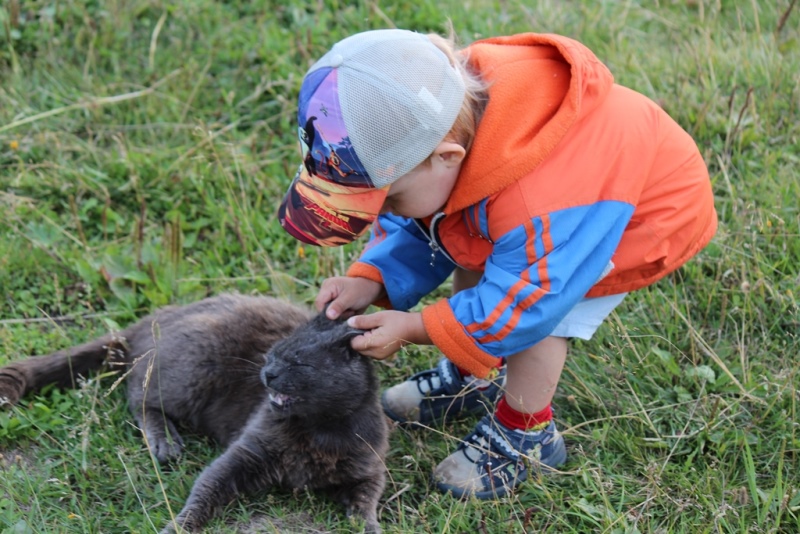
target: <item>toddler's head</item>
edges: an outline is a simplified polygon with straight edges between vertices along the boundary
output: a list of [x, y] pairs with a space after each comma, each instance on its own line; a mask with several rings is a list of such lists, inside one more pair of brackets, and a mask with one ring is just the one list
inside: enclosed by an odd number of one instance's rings
[[477, 118], [470, 95], [475, 85], [457, 59], [450, 41], [405, 30], [378, 30], [360, 33], [342, 40], [310, 68], [304, 78], [299, 95], [298, 122], [303, 161], [279, 211], [281, 225], [298, 240], [315, 245], [335, 246], [350, 242], [364, 233], [379, 212], [391, 184], [427, 159], [446, 136], [467, 148], [474, 134]]

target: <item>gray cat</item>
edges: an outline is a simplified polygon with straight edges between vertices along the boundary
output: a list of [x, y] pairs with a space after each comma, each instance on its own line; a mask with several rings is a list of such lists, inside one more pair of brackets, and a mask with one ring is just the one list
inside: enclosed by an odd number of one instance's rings
[[386, 481], [384, 459], [388, 444], [388, 430], [378, 399], [378, 382], [370, 359], [353, 351], [348, 340], [359, 332], [279, 299], [226, 294], [183, 306], [165, 307], [115, 335], [108, 335], [76, 347], [15, 362], [0, 368], [0, 403], [14, 404], [25, 394], [50, 384], [73, 388], [77, 377], [105, 364], [126, 365], [129, 406], [153, 455], [163, 463], [179, 457], [183, 442], [176, 428], [180, 425], [211, 437], [227, 449], [200, 474], [182, 511], [162, 532], [198, 531], [226, 505], [241, 495], [274, 488], [322, 490], [364, 519], [367, 532], [381, 533], [376, 509]]

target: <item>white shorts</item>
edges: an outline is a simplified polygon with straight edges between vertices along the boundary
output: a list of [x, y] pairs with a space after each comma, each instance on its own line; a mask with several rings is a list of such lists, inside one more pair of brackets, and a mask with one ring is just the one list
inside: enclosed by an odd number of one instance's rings
[[590, 339], [606, 317], [612, 312], [614, 308], [622, 302], [627, 293], [623, 293], [608, 296], [583, 299], [576, 304], [556, 327], [550, 335], [556, 337]]

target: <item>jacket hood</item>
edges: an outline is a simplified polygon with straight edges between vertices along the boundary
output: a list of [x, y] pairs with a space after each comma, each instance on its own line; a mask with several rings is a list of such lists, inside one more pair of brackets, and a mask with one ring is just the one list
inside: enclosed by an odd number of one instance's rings
[[587, 47], [572, 39], [558, 35], [526, 33], [477, 41], [465, 49], [470, 65], [488, 84], [489, 101], [477, 130], [475, 138], [444, 211], [451, 214], [500, 191], [534, 170], [550, 153], [573, 125], [591, 112], [604, 101], [613, 84], [613, 75]]

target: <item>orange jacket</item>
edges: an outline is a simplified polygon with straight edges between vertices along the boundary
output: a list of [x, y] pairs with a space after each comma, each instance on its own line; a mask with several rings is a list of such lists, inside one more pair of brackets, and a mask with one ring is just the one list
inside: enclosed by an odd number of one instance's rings
[[[369, 245], [347, 274], [371, 278], [385, 284], [391, 307], [406, 310], [443, 281], [456, 265], [485, 274], [478, 286], [423, 308], [424, 327], [435, 344], [454, 363], [478, 376], [485, 376], [494, 365], [495, 357], [512, 355], [544, 339], [579, 299], [626, 292], [649, 285], [682, 265], [706, 245], [715, 233], [717, 222], [707, 169], [693, 139], [656, 104], [639, 93], [613, 83], [613, 76], [588, 48], [573, 40], [557, 35], [526, 34], [482, 40], [467, 48], [471, 64], [489, 84], [489, 102], [455, 186], [442, 212], [423, 222], [383, 215], [375, 224]], [[442, 259], [430, 265], [430, 241]]]

